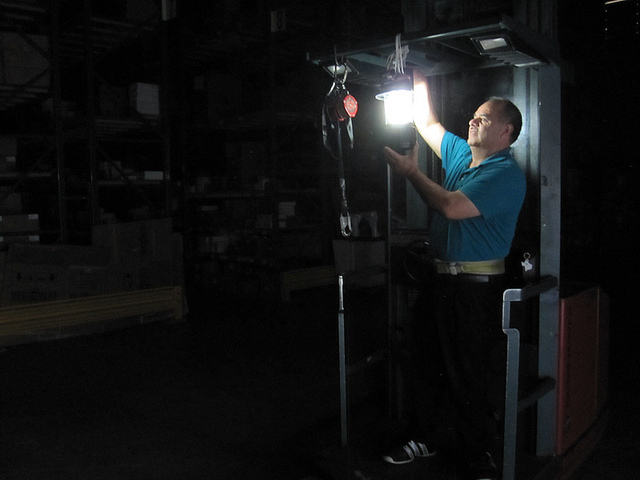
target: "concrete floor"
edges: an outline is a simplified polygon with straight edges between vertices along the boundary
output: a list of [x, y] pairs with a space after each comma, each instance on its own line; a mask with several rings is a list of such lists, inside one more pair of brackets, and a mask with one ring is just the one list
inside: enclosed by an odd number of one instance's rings
[[[221, 308], [209, 302], [192, 305], [191, 320], [182, 324], [153, 323], [105, 333], [5, 348], [0, 355], [0, 479], [247, 479], [251, 480], [341, 478], [339, 461], [331, 467], [319, 460], [318, 452], [329, 452], [340, 443], [336, 310], [334, 291], [319, 290], [295, 294], [291, 303], [279, 305], [243, 302]], [[611, 418], [601, 442], [586, 464], [577, 471], [574, 479], [635, 479], [640, 451], [637, 384], [630, 375], [612, 378]], [[361, 478], [414, 478], [407, 469], [402, 473], [369, 458], [368, 466], [376, 475], [359, 474]], [[363, 407], [372, 418], [379, 414], [374, 407]], [[343, 478], [359, 478], [352, 469]]]

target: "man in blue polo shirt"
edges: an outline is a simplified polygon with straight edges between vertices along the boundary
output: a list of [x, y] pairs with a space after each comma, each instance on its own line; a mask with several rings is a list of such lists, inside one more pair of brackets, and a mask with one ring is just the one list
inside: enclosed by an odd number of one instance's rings
[[[435, 259], [435, 281], [427, 283], [417, 303], [415, 341], [419, 358], [414, 358], [410, 384], [415, 402], [415, 430], [406, 442], [382, 458], [393, 465], [407, 463], [418, 457], [430, 457], [445, 443], [453, 445], [455, 453], [467, 467], [466, 477], [477, 480], [497, 478], [498, 473], [492, 455], [495, 438], [495, 419], [492, 414], [489, 387], [495, 374], [489, 366], [492, 349], [500, 334], [501, 299], [504, 288], [504, 259], [508, 255], [526, 190], [525, 176], [512, 156], [510, 147], [520, 133], [523, 118], [516, 106], [507, 99], [493, 98], [479, 106], [469, 123], [468, 140], [463, 139], [445, 130], [432, 108], [426, 79], [418, 72], [414, 72], [414, 123], [419, 133], [442, 162], [445, 176], [442, 186], [430, 179], [418, 168], [418, 143], [408, 155], [402, 155], [385, 146], [385, 157], [396, 173], [405, 176], [434, 213], [430, 233], [430, 241]], [[441, 434], [449, 429], [455, 432], [453, 439]]]

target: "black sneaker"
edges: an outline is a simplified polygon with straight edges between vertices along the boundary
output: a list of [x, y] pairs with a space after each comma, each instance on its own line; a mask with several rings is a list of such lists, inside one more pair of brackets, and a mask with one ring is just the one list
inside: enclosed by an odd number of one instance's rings
[[496, 464], [491, 455], [487, 451], [469, 464], [469, 480], [498, 480], [498, 471]]
[[435, 450], [427, 448], [426, 444], [411, 440], [405, 444], [398, 447], [388, 454], [383, 456], [382, 459], [387, 462], [393, 464], [404, 464], [412, 462], [417, 457], [431, 457], [435, 455]]

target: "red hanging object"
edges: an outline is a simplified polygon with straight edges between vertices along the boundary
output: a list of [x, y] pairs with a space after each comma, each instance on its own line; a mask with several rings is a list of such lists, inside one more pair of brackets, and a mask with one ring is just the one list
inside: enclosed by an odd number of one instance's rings
[[327, 97], [325, 103], [327, 110], [332, 121], [343, 121], [356, 116], [358, 109], [358, 103], [355, 97], [348, 92], [342, 83], [333, 86], [332, 90]]
[[358, 109], [358, 103], [354, 96], [348, 93], [343, 100], [343, 106], [346, 113], [349, 117], [355, 117], [357, 113]]

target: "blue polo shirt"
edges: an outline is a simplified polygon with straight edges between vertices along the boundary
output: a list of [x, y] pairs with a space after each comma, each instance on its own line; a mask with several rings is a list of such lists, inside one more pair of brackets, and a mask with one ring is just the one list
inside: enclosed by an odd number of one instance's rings
[[484, 160], [478, 167], [469, 168], [472, 158], [471, 149], [465, 140], [447, 131], [441, 143], [442, 164], [445, 174], [443, 187], [450, 191], [459, 190], [469, 198], [480, 212], [481, 216], [460, 220], [448, 220], [436, 212], [433, 217], [430, 232], [430, 239], [437, 258], [447, 261], [478, 261], [505, 258], [509, 252], [514, 235], [518, 217], [526, 192], [526, 181], [525, 176], [508, 149], [499, 152]]

